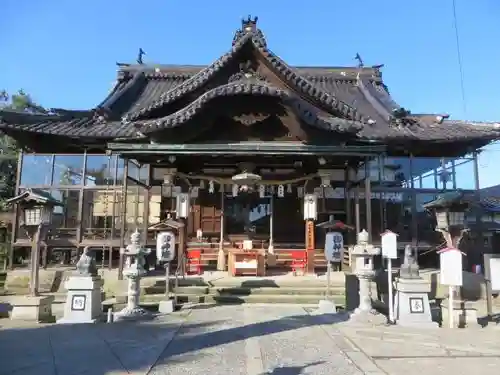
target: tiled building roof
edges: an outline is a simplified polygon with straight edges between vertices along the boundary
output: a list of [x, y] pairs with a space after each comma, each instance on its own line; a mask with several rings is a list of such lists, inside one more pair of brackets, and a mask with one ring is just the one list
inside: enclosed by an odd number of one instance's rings
[[[448, 120], [436, 115], [413, 115], [399, 106], [392, 98], [383, 82], [380, 67], [291, 67], [269, 49], [263, 34], [256, 26], [255, 20], [246, 20], [235, 36], [230, 50], [208, 66], [178, 66], [168, 65], [120, 64], [117, 83], [106, 99], [94, 109], [86, 111], [71, 111], [56, 109], [52, 115], [36, 115], [7, 112], [0, 112], [0, 129], [15, 136], [20, 133], [48, 134], [74, 138], [89, 139], [143, 138], [162, 129], [177, 127], [189, 122], [216, 99], [232, 96], [258, 96], [278, 98], [293, 110], [300, 119], [309, 125], [325, 130], [350, 134], [354, 139], [389, 142], [403, 140], [450, 142], [457, 141], [486, 143], [500, 136], [500, 127], [496, 124], [481, 124]], [[254, 67], [265, 66], [270, 77]]]

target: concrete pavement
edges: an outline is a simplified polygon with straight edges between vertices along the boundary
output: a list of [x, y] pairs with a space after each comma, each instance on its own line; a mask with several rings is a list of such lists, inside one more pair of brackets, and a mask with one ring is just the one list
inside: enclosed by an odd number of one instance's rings
[[6, 319], [0, 319], [0, 375], [43, 375], [182, 374], [204, 374], [209, 373], [238, 375], [359, 374], [440, 374], [447, 370], [456, 375], [479, 371], [482, 375], [497, 374], [500, 363], [500, 336], [495, 328], [462, 330], [441, 329], [424, 331], [349, 322], [325, 316], [312, 316], [300, 306], [239, 306], [199, 306], [141, 323], [128, 322], [109, 324], [81, 325], [21, 325]]

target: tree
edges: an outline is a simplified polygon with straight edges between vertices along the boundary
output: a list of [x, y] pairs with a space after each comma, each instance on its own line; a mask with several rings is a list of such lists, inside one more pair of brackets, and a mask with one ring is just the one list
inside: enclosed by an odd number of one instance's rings
[[[19, 148], [16, 142], [11, 138], [5, 135], [0, 135], [0, 211], [10, 210], [6, 206], [5, 201], [13, 196], [15, 191], [17, 168], [17, 161]], [[22, 112], [44, 114], [49, 112], [35, 102], [30, 96], [21, 89], [15, 94], [10, 95], [4, 90], [0, 90], [0, 110], [10, 110]]]

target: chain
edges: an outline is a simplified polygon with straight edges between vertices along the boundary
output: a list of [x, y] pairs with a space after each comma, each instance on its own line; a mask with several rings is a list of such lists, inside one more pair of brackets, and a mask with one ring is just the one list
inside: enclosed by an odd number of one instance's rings
[[[112, 234], [110, 232], [108, 236], [108, 216], [109, 200], [111, 173], [111, 164], [112, 158], [111, 154], [108, 155], [108, 159], [106, 175], [106, 186], [104, 204], [104, 232], [103, 255], [103, 260], [102, 265], [104, 268], [104, 260], [106, 249], [110, 246], [109, 242], [109, 238]], [[115, 203], [113, 198], [113, 211], [115, 207]], [[111, 257], [108, 261], [110, 265], [112, 262]], [[112, 213], [111, 217], [114, 218], [114, 216]]]

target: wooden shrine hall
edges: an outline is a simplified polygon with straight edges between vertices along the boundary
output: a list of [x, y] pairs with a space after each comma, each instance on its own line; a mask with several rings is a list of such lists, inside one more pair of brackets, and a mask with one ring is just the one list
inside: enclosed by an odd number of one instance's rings
[[[154, 247], [156, 233], [169, 230], [179, 233], [178, 257], [185, 257], [190, 268], [198, 272], [209, 268], [256, 274], [277, 270], [313, 272], [325, 266], [323, 251], [325, 234], [330, 226], [321, 223], [340, 223], [345, 245], [354, 243], [357, 232], [365, 228], [376, 243], [381, 232], [393, 222], [397, 232], [407, 231], [410, 242], [416, 235], [415, 215], [403, 224], [395, 212], [409, 211], [402, 207], [399, 197], [416, 188], [414, 176], [422, 174], [411, 161], [422, 157], [439, 161], [428, 169], [440, 167], [439, 160], [451, 160], [471, 154], [500, 136], [499, 126], [450, 120], [446, 114], [414, 114], [394, 102], [382, 78], [381, 66], [364, 66], [362, 62], [352, 67], [292, 67], [271, 51], [255, 17], [243, 20], [226, 52], [209, 66], [149, 65], [143, 62], [141, 53], [136, 64], [118, 64], [117, 82], [111, 93], [95, 108], [87, 110], [53, 109], [49, 115], [1, 111], [0, 129], [20, 143], [25, 150], [21, 159], [39, 155], [52, 155], [52, 172], [61, 166], [65, 155], [83, 155], [80, 167], [70, 166], [64, 181], [53, 178], [46, 184], [30, 182], [27, 164], [20, 161], [19, 190], [33, 186], [53, 191], [64, 188], [67, 196], [74, 193], [74, 205], [59, 226], [75, 228], [63, 236], [55, 225], [47, 247], [79, 247], [87, 245], [106, 248], [110, 265], [136, 228], [147, 234], [144, 239], [148, 246]], [[88, 164], [92, 157], [106, 155], [116, 165], [112, 177], [89, 179]], [[311, 194], [317, 198], [316, 220], [305, 220], [303, 199]], [[14, 236], [14, 248], [27, 246], [19, 230]], [[413, 165], [413, 172], [401, 171], [401, 162]], [[95, 192], [86, 202], [87, 190]]]

